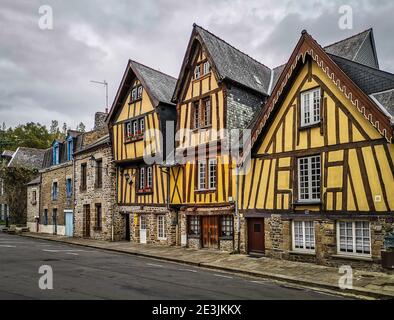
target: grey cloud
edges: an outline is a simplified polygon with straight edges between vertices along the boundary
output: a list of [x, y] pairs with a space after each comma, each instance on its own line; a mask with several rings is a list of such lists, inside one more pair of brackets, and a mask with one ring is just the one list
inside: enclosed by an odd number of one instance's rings
[[252, 0], [248, 1], [234, 0], [205, 0], [183, 1], [178, 0], [116, 1], [93, 0], [73, 1], [50, 0], [44, 1], [54, 9], [54, 30], [44, 32], [38, 28], [38, 9], [42, 2], [37, 0], [3, 0], [0, 10], [0, 122], [4, 121], [9, 125], [32, 121], [48, 124], [52, 118], [67, 123], [74, 128], [81, 120], [92, 128], [94, 111], [104, 110], [105, 98], [104, 89], [88, 81], [107, 79], [110, 85], [110, 104], [115, 94], [128, 59], [132, 58], [174, 76], [178, 75], [193, 23], [197, 22], [241, 50], [270, 67], [274, 67], [286, 61], [299, 37], [301, 29], [307, 29], [322, 46], [373, 26], [382, 68], [394, 73], [394, 62], [392, 37], [394, 5], [393, 1], [353, 0], [346, 1], [354, 7], [355, 29], [347, 32], [338, 29], [338, 6], [344, 2], [315, 0], [304, 1]]

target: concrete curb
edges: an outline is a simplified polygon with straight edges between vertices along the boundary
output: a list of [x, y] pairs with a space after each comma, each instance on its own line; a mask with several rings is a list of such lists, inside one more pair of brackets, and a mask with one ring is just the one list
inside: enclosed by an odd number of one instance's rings
[[223, 271], [242, 275], [246, 275], [285, 282], [305, 286], [326, 289], [342, 294], [349, 294], [358, 295], [380, 299], [394, 299], [394, 294], [387, 293], [383, 293], [379, 291], [367, 289], [359, 287], [355, 287], [352, 289], [341, 289], [337, 286], [327, 283], [318, 281], [306, 280], [290, 276], [286, 276], [265, 272], [252, 271], [232, 268], [230, 267], [218, 266], [214, 264], [201, 262], [197, 262], [162, 256], [152, 254], [133, 251], [129, 251], [113, 248], [102, 247], [98, 245], [86, 244], [69, 241], [65, 239], [57, 239], [42, 237], [30, 234], [22, 233], [20, 236], [49, 241], [65, 243], [73, 245], [97, 249], [113, 252], [138, 256], [166, 261], [201, 267], [210, 269]]

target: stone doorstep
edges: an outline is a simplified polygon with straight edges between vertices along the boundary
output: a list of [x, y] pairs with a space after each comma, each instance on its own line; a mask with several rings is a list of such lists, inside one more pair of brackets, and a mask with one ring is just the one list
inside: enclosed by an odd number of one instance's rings
[[132, 248], [122, 249], [97, 243], [86, 243], [86, 240], [63, 237], [57, 237], [50, 235], [36, 235], [24, 233], [19, 235], [21, 236], [46, 240], [57, 242], [61, 242], [70, 244], [120, 253], [129, 254], [151, 258], [201, 267], [209, 269], [214, 269], [229, 272], [274, 280], [296, 284], [304, 286], [326, 289], [342, 294], [347, 294], [360, 295], [367, 297], [386, 299], [394, 299], [394, 293], [390, 284], [389, 286], [390, 290], [385, 290], [384, 287], [373, 284], [368, 284], [364, 287], [353, 287], [353, 289], [340, 289], [338, 286], [328, 282], [319, 281], [286, 275], [281, 275], [277, 273], [266, 272], [236, 268], [229, 266], [222, 266], [217, 264], [217, 259], [213, 262], [203, 262], [200, 257], [197, 261], [193, 261], [192, 259], [186, 260], [184, 258], [170, 257], [162, 255], [158, 252], [145, 253], [140, 251], [139, 248]]

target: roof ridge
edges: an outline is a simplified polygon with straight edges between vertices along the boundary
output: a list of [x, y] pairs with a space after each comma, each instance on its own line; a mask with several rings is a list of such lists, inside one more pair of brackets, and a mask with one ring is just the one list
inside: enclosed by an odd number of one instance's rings
[[246, 56], [257, 63], [272, 71], [273, 70], [261, 62], [252, 57], [239, 49], [235, 47], [223, 39], [216, 35], [210, 31], [195, 23], [193, 24], [194, 28], [196, 26], [207, 32], [219, 40], [223, 42], [235, 50]]
[[383, 70], [374, 68], [370, 66], [363, 64], [353, 60], [350, 60], [346, 58], [333, 54], [329, 53], [326, 54], [336, 57], [340, 59], [347, 60], [345, 61], [351, 62], [360, 66], [363, 67], [370, 69], [375, 72], [382, 73], [392, 76], [394, 76], [394, 74], [388, 71]]
[[348, 40], [358, 36], [366, 32], [370, 32], [374, 30], [373, 29], [372, 27], [370, 28], [353, 35], [341, 40], [335, 42], [329, 45], [322, 47], [324, 49], [331, 47], [337, 44]]
[[140, 65], [151, 70], [164, 75], [174, 79], [175, 80], [176, 80], [178, 79], [170, 75], [158, 70], [144, 64], [136, 61], [132, 59], [129, 59], [129, 61]]

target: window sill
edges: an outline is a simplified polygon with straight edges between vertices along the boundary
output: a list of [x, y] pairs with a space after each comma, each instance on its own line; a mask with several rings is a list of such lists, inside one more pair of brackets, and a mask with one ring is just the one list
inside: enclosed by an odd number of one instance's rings
[[315, 256], [316, 254], [316, 252], [314, 251], [307, 251], [297, 250], [293, 250], [288, 252], [290, 253], [288, 254], [295, 255], [300, 255]]
[[194, 133], [196, 133], [201, 130], [201, 131], [206, 130], [212, 129], [212, 124], [206, 126], [204, 126], [197, 128], [195, 128], [191, 131]]
[[198, 78], [194, 78], [194, 76], [192, 81], [193, 83], [204, 80], [205, 79], [209, 78], [211, 72], [208, 73], [203, 75], [202, 75]]
[[301, 131], [304, 130], [306, 130], [314, 128], [320, 127], [321, 123], [322, 122], [317, 122], [319, 123], [316, 123], [308, 125], [303, 125], [305, 126], [300, 125], [298, 129]]
[[299, 201], [293, 202], [293, 205], [302, 206], [312, 206], [321, 205], [322, 203], [322, 201], [321, 200], [318, 200], [314, 201]]
[[131, 101], [130, 99], [128, 103], [130, 105], [137, 102], [142, 101], [142, 97], [137, 99]]
[[157, 240], [161, 241], [165, 241], [168, 239], [166, 238], [159, 238], [158, 236]]
[[200, 235], [188, 235], [188, 239], [200, 239]]
[[153, 190], [151, 189], [147, 189], [145, 190], [137, 190], [137, 195], [142, 195], [153, 194]]
[[333, 255], [330, 257], [341, 259], [357, 260], [360, 261], [373, 261], [372, 257], [368, 255], [362, 256], [363, 255], [359, 255], [353, 254], [355, 255], [349, 254], [344, 254], [340, 253], [340, 254]]
[[198, 189], [200, 190], [195, 190], [195, 193], [198, 194], [214, 193], [216, 192], [216, 189]]
[[233, 236], [223, 236], [218, 238], [220, 239], [218, 240], [233, 240], [234, 239]]
[[133, 142], [142, 141], [144, 136], [142, 136], [144, 135], [133, 138], [125, 138], [125, 140], [124, 144], [133, 143]]

